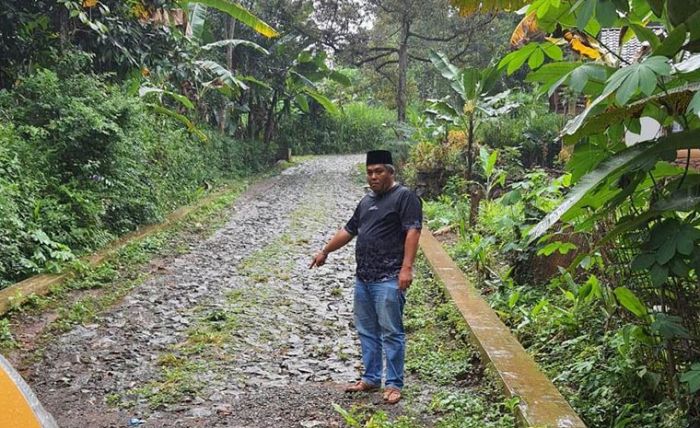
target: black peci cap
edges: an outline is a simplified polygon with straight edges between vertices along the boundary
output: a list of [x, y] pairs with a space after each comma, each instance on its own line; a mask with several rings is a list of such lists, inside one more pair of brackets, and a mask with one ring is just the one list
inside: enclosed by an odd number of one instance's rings
[[393, 165], [392, 157], [391, 152], [384, 150], [375, 150], [367, 152], [366, 165], [385, 164], [389, 164]]

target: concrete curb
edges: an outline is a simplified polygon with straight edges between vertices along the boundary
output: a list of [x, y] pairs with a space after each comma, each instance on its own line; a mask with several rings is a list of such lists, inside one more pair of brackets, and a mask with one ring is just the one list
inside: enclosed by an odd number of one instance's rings
[[496, 371], [508, 397], [519, 397], [518, 415], [520, 422], [529, 427], [576, 428], [582, 428], [586, 426], [553, 384], [540, 370], [535, 362], [499, 318], [479, 292], [468, 280], [429, 230], [425, 227], [421, 233], [420, 246], [432, 269], [443, 283], [467, 323], [474, 343], [478, 348], [484, 361], [490, 364]]

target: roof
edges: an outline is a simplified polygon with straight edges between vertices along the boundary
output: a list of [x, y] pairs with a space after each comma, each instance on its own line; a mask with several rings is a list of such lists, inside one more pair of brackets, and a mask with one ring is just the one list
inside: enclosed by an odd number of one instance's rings
[[[621, 28], [602, 28], [598, 37], [603, 49], [614, 58], [616, 63], [621, 66], [628, 65], [637, 62], [647, 51], [649, 47], [648, 43], [640, 41], [637, 37], [633, 37], [620, 47]], [[658, 35], [664, 35], [664, 29], [660, 26], [648, 26], [648, 28]]]

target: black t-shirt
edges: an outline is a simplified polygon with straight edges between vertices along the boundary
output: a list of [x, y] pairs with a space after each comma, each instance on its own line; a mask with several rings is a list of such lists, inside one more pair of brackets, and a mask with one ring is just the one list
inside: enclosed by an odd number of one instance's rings
[[410, 229], [422, 229], [422, 207], [421, 202], [414, 192], [403, 186], [398, 184], [383, 194], [370, 193], [363, 198], [358, 205], [352, 217], [345, 226], [345, 230], [357, 238], [356, 246], [357, 276], [361, 281], [374, 283], [397, 278], [403, 261], [406, 232]]

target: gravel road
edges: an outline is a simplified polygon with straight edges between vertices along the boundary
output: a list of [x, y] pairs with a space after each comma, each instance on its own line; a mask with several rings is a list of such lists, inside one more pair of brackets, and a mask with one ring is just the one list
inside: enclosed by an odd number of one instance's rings
[[[332, 406], [374, 405], [382, 409], [380, 394], [349, 396], [342, 392], [343, 385], [359, 377], [359, 347], [352, 325], [351, 307], [354, 260], [352, 244], [329, 257], [329, 263], [320, 269], [308, 270], [309, 256], [347, 220], [364, 191], [357, 175], [357, 164], [363, 161], [362, 155], [313, 158], [249, 189], [231, 208], [228, 222], [207, 240], [194, 244], [189, 253], [166, 260], [160, 270], [92, 324], [78, 326], [47, 344], [43, 358], [28, 369], [30, 382], [40, 399], [62, 427], [133, 426], [321, 427], [342, 425], [342, 419]], [[401, 403], [389, 411], [394, 414], [401, 412]]]

